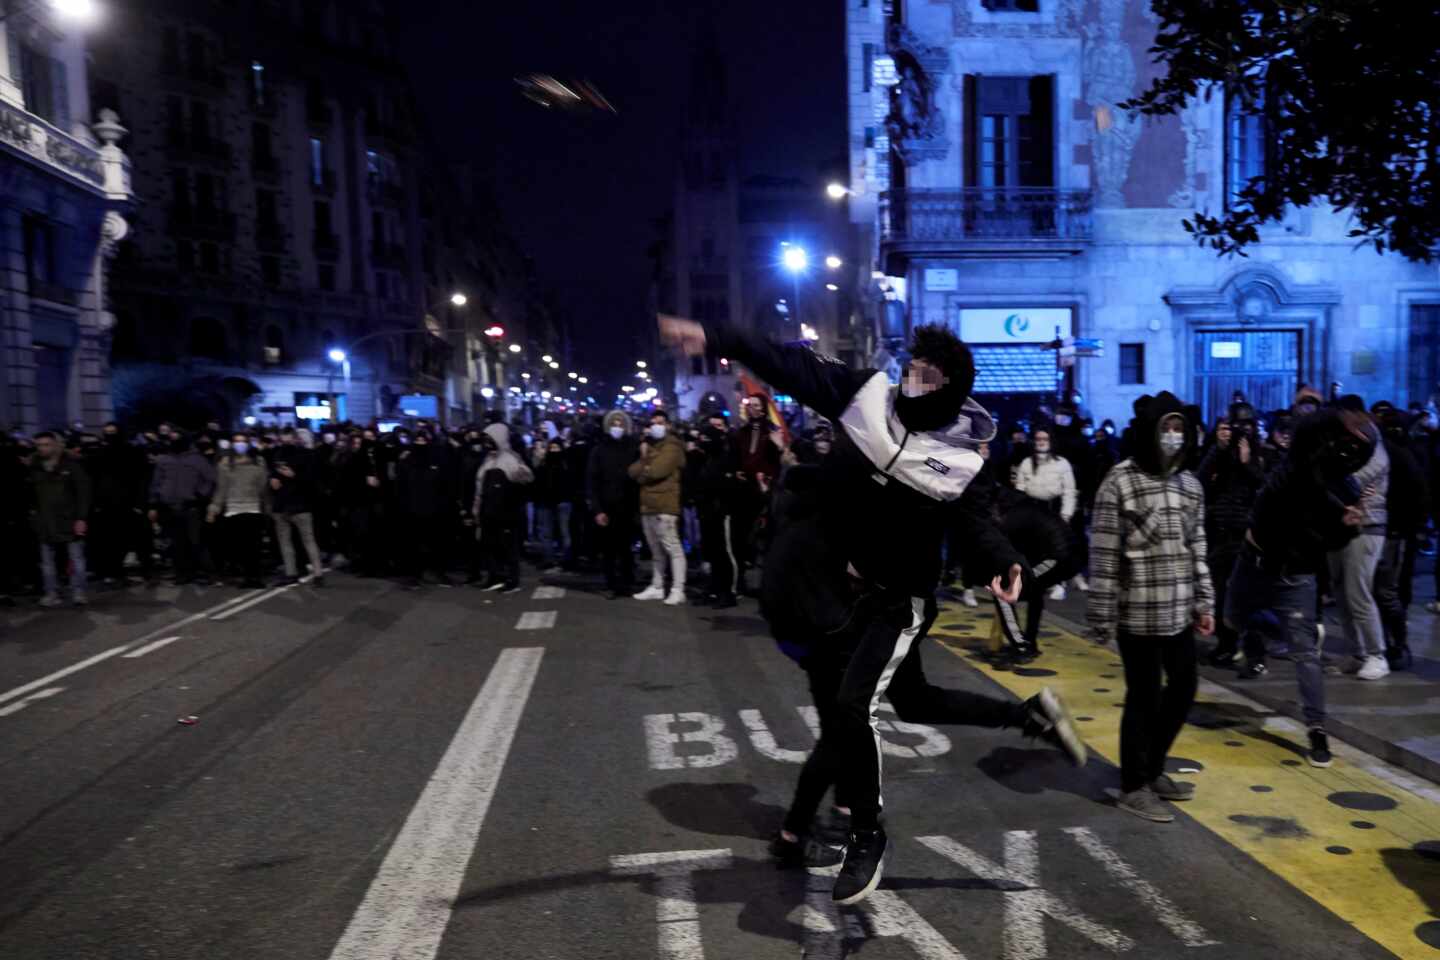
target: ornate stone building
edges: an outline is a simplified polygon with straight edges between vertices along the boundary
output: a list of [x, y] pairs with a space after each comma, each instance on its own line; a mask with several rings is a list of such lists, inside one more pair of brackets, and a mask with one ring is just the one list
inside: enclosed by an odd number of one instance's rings
[[[1220, 211], [1251, 178], [1264, 175], [1264, 119], [1218, 97], [1195, 102], [1178, 117], [1145, 120], [1117, 106], [1146, 87], [1159, 70], [1146, 53], [1157, 26], [1146, 0], [847, 0], [852, 220], [864, 231], [878, 278], [869, 292], [880, 331], [897, 340], [914, 324], [941, 322], [954, 326], [979, 354], [980, 390], [1005, 413], [1026, 409], [1064, 384], [1078, 388], [1096, 417], [1128, 418], [1133, 399], [1164, 387], [1198, 403], [1212, 420], [1238, 389], [1265, 410], [1288, 405], [1298, 384], [1340, 383], [1372, 400], [1425, 401], [1440, 385], [1440, 279], [1435, 269], [1355, 247], [1344, 218], [1320, 206], [1296, 211], [1266, 230], [1247, 258], [1221, 258], [1195, 244], [1180, 223], [1195, 210]], [[1103, 357], [1062, 358], [1041, 345], [1059, 335], [1103, 341]]]
[[[87, 85], [86, 41], [78, 26], [64, 23], [46, 5], [0, 2], [0, 427], [26, 431], [80, 425], [95, 430], [112, 415], [108, 350], [113, 318], [107, 308], [106, 284], [107, 260], [129, 228], [125, 216], [131, 201], [129, 162], [116, 143], [126, 134], [113, 110], [102, 109], [94, 115]], [[115, 106], [102, 101], [96, 108]]]

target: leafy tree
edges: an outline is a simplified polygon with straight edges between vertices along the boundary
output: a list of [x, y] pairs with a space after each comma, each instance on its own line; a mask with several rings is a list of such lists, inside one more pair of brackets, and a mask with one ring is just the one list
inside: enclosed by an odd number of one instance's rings
[[1169, 69], [1139, 96], [1120, 106], [1152, 115], [1176, 114], [1192, 97], [1224, 94], [1239, 106], [1262, 113], [1268, 132], [1264, 177], [1252, 180], [1222, 217], [1199, 212], [1184, 224], [1201, 245], [1243, 255], [1245, 245], [1258, 241], [1258, 226], [1282, 218], [1287, 205], [1304, 206], [1320, 200], [1353, 216], [1351, 235], [1379, 251], [1394, 250], [1413, 260], [1429, 262], [1440, 256], [1440, 58], [1440, 2], [1422, 0], [1152, 0], [1160, 24], [1151, 53]]

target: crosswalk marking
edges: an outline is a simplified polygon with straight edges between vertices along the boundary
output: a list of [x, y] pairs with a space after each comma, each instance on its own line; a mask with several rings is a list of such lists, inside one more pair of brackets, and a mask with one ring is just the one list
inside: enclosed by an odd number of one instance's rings
[[516, 625], [516, 630], [530, 630], [549, 629], [554, 627], [557, 616], [557, 611], [528, 611], [523, 613]]
[[434, 960], [514, 738], [541, 663], [544, 647], [503, 649], [494, 666], [374, 878], [365, 897], [330, 956], [332, 960]]
[[63, 691], [64, 687], [53, 687], [38, 691], [7, 705], [0, 709], [0, 717], [9, 716], [24, 709], [34, 702], [49, 698]]
[[563, 599], [566, 593], [565, 588], [553, 586], [538, 586], [532, 594], [532, 599], [539, 600], [554, 600]]
[[121, 656], [124, 658], [136, 658], [141, 657], [158, 650], [182, 638], [179, 636], [169, 636], [155, 641], [137, 649], [126, 653]]
[[665, 960], [703, 960], [704, 953], [693, 873], [698, 870], [728, 869], [733, 862], [730, 849], [681, 851], [611, 856], [611, 871], [620, 875], [653, 875], [656, 879], [656, 912], [658, 955]]

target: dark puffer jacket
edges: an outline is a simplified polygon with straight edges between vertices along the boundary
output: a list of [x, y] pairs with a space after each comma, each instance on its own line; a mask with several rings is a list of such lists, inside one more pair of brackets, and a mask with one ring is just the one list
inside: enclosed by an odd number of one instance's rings
[[35, 534], [41, 542], [51, 544], [68, 543], [75, 539], [74, 526], [77, 521], [88, 520], [91, 506], [92, 487], [88, 472], [80, 460], [63, 453], [58, 460], [47, 468], [46, 462], [37, 456], [30, 468], [30, 480], [33, 500], [32, 520]]
[[[591, 452], [587, 466], [586, 500], [592, 515], [600, 513], [622, 515], [635, 515], [638, 511], [638, 486], [627, 472], [638, 456], [638, 441], [632, 436], [632, 419], [621, 411], [613, 411], [605, 416], [605, 431]], [[616, 440], [607, 433], [610, 425], [621, 425], [625, 432], [620, 440]]]

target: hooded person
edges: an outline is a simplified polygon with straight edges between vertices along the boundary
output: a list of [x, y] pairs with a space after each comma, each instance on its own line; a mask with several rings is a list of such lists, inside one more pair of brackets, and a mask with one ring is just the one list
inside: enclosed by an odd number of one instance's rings
[[1163, 391], [1138, 408], [1132, 425], [1131, 454], [1108, 473], [1097, 492], [1091, 535], [1091, 590], [1088, 596], [1087, 620], [1097, 640], [1117, 643], [1124, 666], [1127, 690], [1120, 734], [1121, 778], [1120, 808], [1152, 822], [1170, 822], [1175, 817], [1163, 802], [1192, 798], [1193, 786], [1173, 781], [1165, 772], [1165, 759], [1187, 717], [1197, 690], [1195, 632], [1207, 637], [1214, 632], [1214, 593], [1208, 566], [1203, 489], [1197, 477], [1183, 468], [1195, 448], [1196, 433], [1177, 397]]
[[620, 410], [613, 410], [604, 417], [601, 435], [591, 451], [586, 470], [586, 503], [596, 525], [596, 531], [607, 589], [612, 599], [632, 596], [634, 581], [634, 560], [632, 550], [638, 505], [638, 487], [629, 474], [629, 467], [638, 457], [638, 443], [633, 434], [633, 423], [629, 415]]
[[[685, 445], [672, 430], [667, 413], [657, 409], [653, 414], [637, 458], [627, 469], [628, 475], [639, 487], [640, 510], [644, 535], [652, 556], [652, 583], [635, 598], [642, 600], [662, 600], [668, 605], [679, 605], [685, 603], [686, 560], [678, 526], [681, 513], [681, 489], [686, 460]], [[665, 584], [667, 567], [671, 575], [671, 586], [667, 595]]]
[[801, 862], [812, 817], [831, 783], [850, 809], [849, 842], [831, 897], [843, 904], [859, 902], [877, 886], [888, 841], [881, 823], [881, 755], [875, 710], [885, 695], [903, 722], [1010, 727], [1050, 740], [1083, 765], [1086, 750], [1058, 697], [1048, 689], [1020, 704], [928, 683], [922, 670], [921, 643], [937, 615], [935, 593], [942, 565], [942, 544], [951, 526], [962, 528], [968, 582], [989, 583], [993, 591], [1013, 603], [1020, 591], [1024, 560], [996, 528], [990, 513], [991, 484], [977, 478], [984, 463], [977, 446], [994, 438], [996, 427], [988, 412], [969, 396], [976, 374], [970, 350], [945, 328], [917, 327], [899, 387], [883, 371], [851, 368], [802, 346], [782, 345], [721, 325], [661, 316], [662, 339], [693, 357], [709, 352], [742, 363], [765, 382], [835, 424], [832, 450], [815, 470], [812, 509], [791, 503], [774, 535], [763, 573], [761, 607], [780, 646], [806, 670], [819, 717], [820, 739], [802, 769], [794, 800], [770, 850], [784, 861]]
[[1326, 730], [1324, 675], [1317, 618], [1317, 573], [1331, 551], [1343, 550], [1366, 520], [1355, 475], [1371, 461], [1375, 444], [1364, 415], [1325, 407], [1297, 422], [1289, 455], [1271, 472], [1253, 505], [1241, 555], [1227, 587], [1224, 618], [1234, 630], [1255, 629], [1282, 643], [1295, 666], [1303, 717], [1309, 737], [1308, 761], [1315, 767], [1329, 767], [1332, 761]]
[[534, 474], [512, 447], [509, 427], [501, 421], [485, 426], [481, 441], [485, 455], [478, 469], [472, 513], [477, 525], [477, 533], [488, 571], [487, 591], [517, 592], [519, 588], [519, 562], [524, 533], [524, 501], [518, 489], [533, 482]]

